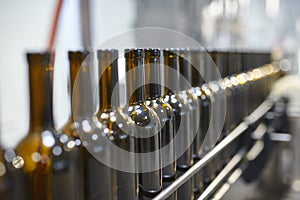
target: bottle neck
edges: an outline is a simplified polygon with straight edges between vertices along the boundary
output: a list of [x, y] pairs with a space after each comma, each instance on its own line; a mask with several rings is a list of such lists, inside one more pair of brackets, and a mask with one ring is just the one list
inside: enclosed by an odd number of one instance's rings
[[[144, 76], [144, 70], [142, 64], [143, 64], [142, 59], [142, 57], [137, 57], [135, 58], [126, 58], [126, 72], [130, 72], [127, 76], [126, 82], [127, 90], [127, 95], [129, 98], [129, 104], [133, 104], [139, 102], [144, 102], [145, 100], [145, 95]], [[134, 85], [136, 85], [141, 86], [136, 89], [135, 90]]]
[[235, 52], [232, 52], [228, 53], [228, 64], [226, 72], [227, 74], [226, 73], [227, 77], [229, 75], [237, 74], [241, 72], [242, 70], [241, 65], [242, 67], [242, 59], [239, 53]]
[[119, 104], [118, 96], [119, 92], [117, 87], [116, 95], [117, 94], [114, 98], [117, 98], [113, 101], [112, 102], [112, 97], [114, 88], [116, 85], [118, 81], [118, 71], [117, 56], [113, 56], [113, 54], [109, 51], [102, 51], [99, 56], [99, 53], [98, 55], [98, 59], [100, 82], [99, 91], [100, 99], [100, 103], [99, 108], [100, 106], [100, 112], [111, 110]]
[[150, 57], [145, 57], [145, 80], [149, 83], [145, 85], [145, 95], [147, 99], [152, 98], [156, 98], [161, 96], [161, 87], [159, 83], [160, 83], [160, 57], [158, 56], [152, 56]]
[[191, 65], [188, 59], [189, 59], [188, 56], [184, 55], [180, 55], [182, 56], [179, 56], [179, 71], [181, 75], [186, 79], [184, 80], [180, 79], [180, 90], [185, 90], [190, 88], [190, 85], [192, 81]]
[[91, 76], [88, 59], [86, 61], [87, 52], [69, 52], [70, 70], [70, 75], [71, 89], [70, 93], [71, 97], [71, 118], [74, 117], [74, 118], [92, 115], [94, 110], [93, 107], [93, 100], [92, 89]]
[[192, 76], [192, 80], [191, 81], [192, 87], [197, 87], [201, 86], [204, 82], [204, 80], [202, 76], [204, 75], [205, 71], [204, 63], [205, 55], [204, 53], [198, 50], [192, 50], [191, 53], [192, 65], [190, 65], [191, 69]]
[[[179, 69], [177, 58], [177, 54], [174, 53], [173, 55], [164, 55], [164, 66], [165, 64], [164, 71], [164, 80], [165, 84], [164, 91], [164, 95], [174, 94], [174, 93], [178, 91], [179, 87], [179, 82], [178, 84], [179, 77], [178, 73], [177, 73]], [[170, 74], [176, 74], [175, 77]]]
[[53, 87], [52, 89], [53, 79], [53, 68], [50, 64], [50, 54], [47, 53], [43, 54], [27, 54], [27, 59], [29, 67], [29, 76], [30, 98], [30, 132], [33, 132], [38, 129], [54, 128], [53, 111], [52, 93]]

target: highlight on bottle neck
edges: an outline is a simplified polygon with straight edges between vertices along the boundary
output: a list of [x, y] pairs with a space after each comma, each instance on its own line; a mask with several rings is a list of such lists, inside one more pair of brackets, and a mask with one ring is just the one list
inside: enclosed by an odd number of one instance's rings
[[[118, 82], [118, 50], [114, 49], [110, 50], [99, 50], [97, 51], [98, 63], [99, 77], [100, 81], [99, 85], [100, 105], [100, 111], [109, 110], [119, 105], [119, 92], [117, 87], [116, 96], [113, 97], [113, 91]], [[113, 102], [112, 98], [115, 98]]]
[[53, 98], [52, 92], [53, 88], [53, 68], [50, 64], [50, 53], [47, 52], [43, 53], [27, 53], [27, 60], [29, 68], [29, 77], [30, 99], [30, 130], [33, 131], [37, 129], [52, 128], [54, 127], [52, 98]]
[[145, 61], [144, 59], [145, 65], [145, 79], [148, 84], [145, 85], [145, 92], [146, 98], [156, 98], [162, 95], [161, 92], [160, 77], [161, 76], [160, 71], [160, 49], [145, 49]]
[[205, 53], [199, 49], [191, 49], [191, 58], [192, 64], [190, 65], [192, 77], [191, 79], [191, 83], [192, 87], [198, 87], [205, 83], [203, 77], [205, 73], [205, 65], [204, 61], [205, 57]]
[[[144, 85], [145, 81], [143, 65], [144, 54], [144, 50], [142, 49], [125, 49], [125, 53], [126, 71], [127, 75], [126, 82], [127, 92], [127, 96], [129, 99], [129, 104], [140, 102], [143, 102], [145, 99], [145, 87]], [[135, 89], [135, 85], [140, 86], [136, 88]]]
[[76, 118], [85, 116], [89, 116], [94, 113], [94, 100], [93, 89], [92, 85], [91, 62], [89, 62], [90, 57], [88, 51], [79, 51], [73, 52], [71, 51], [68, 53], [69, 57], [70, 67], [71, 91], [72, 113], [73, 117]]
[[[166, 86], [170, 86], [173, 88], [164, 87], [164, 95], [173, 94], [179, 90], [179, 85], [178, 81], [179, 79], [179, 75], [180, 74], [176, 73], [176, 77], [170, 76], [170, 71], [173, 70], [179, 72], [178, 57], [179, 52], [178, 51], [177, 49], [165, 49], [164, 51], [163, 49], [164, 63], [164, 73], [163, 71], [164, 77], [164, 81]], [[169, 70], [166, 69], [170, 68], [169, 69]]]
[[179, 84], [180, 84], [180, 90], [185, 90], [191, 87], [192, 78], [191, 63], [190, 64], [191, 58], [190, 51], [187, 49], [180, 49], [179, 52], [179, 71], [180, 73], [186, 80], [179, 79], [181, 80]]
[[68, 54], [68, 56], [70, 64], [70, 74], [71, 90], [74, 88], [74, 84], [77, 76], [80, 69], [80, 67], [83, 62], [89, 53], [88, 51], [69, 51]]

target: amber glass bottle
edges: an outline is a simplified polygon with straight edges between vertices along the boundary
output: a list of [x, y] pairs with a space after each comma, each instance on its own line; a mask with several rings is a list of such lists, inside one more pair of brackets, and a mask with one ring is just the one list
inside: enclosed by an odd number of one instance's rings
[[[91, 152], [93, 149], [102, 148], [97, 146], [96, 142], [92, 144], [90, 137], [97, 135], [99, 140], [102, 139], [102, 133], [106, 126], [98, 125], [97, 127], [97, 118], [93, 116], [92, 95], [89, 89], [92, 87], [91, 78], [91, 69], [90, 60], [93, 58], [88, 56], [88, 52], [79, 52], [69, 52], [70, 69], [71, 75], [72, 95], [72, 110], [75, 123], [75, 127], [77, 131], [80, 131], [81, 135], [82, 144], [84, 176], [84, 193], [85, 199], [117, 199], [116, 192], [116, 180], [114, 171], [102, 163], [94, 156], [96, 152]], [[94, 147], [89, 147], [88, 145], [93, 145]]]
[[[146, 104], [154, 110], [157, 114], [160, 120], [162, 130], [161, 128], [162, 158], [162, 167], [163, 188], [165, 188], [169, 185], [175, 180], [176, 176], [176, 168], [175, 147], [174, 143], [169, 143], [174, 139], [175, 133], [175, 116], [171, 106], [163, 100], [161, 90], [161, 85], [159, 84], [161, 76], [160, 59], [160, 53], [161, 53], [159, 49], [145, 49], [145, 74], [146, 82], [149, 82], [145, 86]], [[169, 200], [176, 199], [176, 193], [175, 193], [168, 197]], [[171, 164], [165, 164], [169, 162]]]
[[25, 199], [29, 199], [28, 192], [26, 187], [23, 186], [27, 184], [27, 179], [26, 175], [19, 166], [17, 160], [18, 162], [18, 157], [16, 157], [16, 154], [14, 150], [10, 149], [0, 149], [0, 199], [3, 200], [12, 200]]
[[[198, 107], [199, 105], [200, 117], [198, 123], [198, 130], [197, 135], [194, 141], [194, 148], [193, 154], [194, 162], [196, 162], [202, 158], [210, 147], [206, 147], [203, 143], [205, 138], [207, 134], [210, 121], [210, 116], [211, 104], [214, 99], [211, 96], [211, 92], [208, 87], [206, 88], [202, 86], [205, 82], [202, 77], [205, 73], [205, 53], [199, 49], [191, 49], [191, 55], [192, 65], [189, 65], [190, 69], [191, 67], [192, 77], [188, 79], [191, 80], [192, 88], [186, 91], [190, 92], [197, 96], [199, 102]], [[210, 171], [215, 172], [211, 168], [216, 166], [208, 165], [204, 167], [204, 169], [197, 173], [194, 178], [194, 190], [195, 198], [198, 198], [200, 194], [204, 191], [204, 177], [206, 181], [209, 177]]]
[[[138, 166], [141, 170], [148, 169], [149, 166], [154, 167], [147, 172], [143, 172], [139, 173], [139, 193], [140, 199], [151, 199], [157, 195], [162, 189], [161, 153], [158, 151], [161, 147], [161, 128], [160, 121], [157, 115], [145, 102], [145, 88], [144, 84], [145, 76], [143, 65], [144, 53], [143, 49], [125, 49], [126, 68], [126, 72], [129, 73], [126, 80], [127, 82], [126, 86], [129, 99], [129, 104], [128, 108], [125, 108], [127, 113], [135, 123], [135, 127], [137, 132], [137, 149], [138, 153], [145, 153], [154, 152], [152, 160], [147, 159], [147, 156], [140, 156], [138, 162]], [[139, 86], [136, 90], [134, 87], [135, 83]]]
[[85, 51], [85, 52], [81, 51], [73, 52], [69, 51], [68, 55], [70, 62], [69, 72], [70, 76], [70, 82], [69, 87], [71, 103], [71, 111], [70, 116], [66, 124], [61, 128], [61, 132], [69, 137], [73, 138], [75, 143], [72, 153], [69, 153], [70, 159], [72, 166], [77, 167], [73, 169], [74, 176], [69, 180], [65, 178], [59, 181], [67, 181], [70, 183], [78, 183], [78, 188], [74, 189], [72, 193], [75, 195], [71, 199], [84, 199], [84, 168], [82, 160], [83, 160], [83, 149], [77, 128], [76, 118], [73, 114], [73, 110], [77, 113], [76, 109], [81, 106], [77, 105], [76, 106], [74, 101], [72, 101], [73, 97], [73, 90], [75, 90], [74, 85], [76, 81], [77, 74], [81, 63], [82, 63], [89, 52]]
[[17, 147], [17, 153], [21, 156], [19, 160], [20, 164], [24, 164], [23, 168], [29, 179], [27, 186], [29, 191], [29, 199], [39, 200], [40, 199], [52, 199], [52, 161], [53, 155], [51, 150], [56, 143], [57, 132], [55, 132], [52, 111], [52, 78], [53, 68], [49, 65], [50, 61], [50, 54], [46, 53], [42, 54], [27, 54], [27, 59], [29, 66], [29, 77], [30, 99], [30, 125], [28, 134]]
[[[191, 132], [192, 130], [191, 136], [193, 139], [193, 145], [191, 146], [193, 154], [193, 159], [196, 163], [199, 159], [198, 154], [200, 150], [201, 146], [200, 141], [201, 134], [200, 136], [200, 128], [199, 124], [200, 120], [200, 112], [201, 106], [200, 108], [201, 103], [195, 91], [192, 87], [192, 73], [191, 60], [192, 62], [191, 55], [191, 51], [187, 49], [181, 49], [179, 52], [179, 71], [181, 75], [186, 79], [179, 84], [181, 84], [180, 88], [180, 92], [183, 97], [186, 98], [189, 104], [189, 107], [191, 115], [191, 127], [192, 125]], [[195, 194], [199, 193], [201, 187], [200, 185], [200, 181], [202, 178], [200, 174], [198, 172], [194, 178], [194, 185], [193, 190]]]
[[[99, 88], [100, 98], [100, 108], [97, 114], [97, 116], [100, 122], [107, 127], [105, 132], [109, 132], [109, 136], [115, 145], [129, 152], [135, 152], [135, 139], [126, 131], [132, 131], [133, 127], [130, 126], [130, 122], [124, 113], [122, 113], [120, 108], [118, 99], [115, 99], [114, 104], [112, 101], [113, 90], [118, 81], [118, 50], [99, 50], [97, 54], [98, 56], [98, 62], [100, 78], [100, 84]], [[116, 176], [117, 199], [138, 199], [138, 184], [137, 175], [133, 173], [130, 173], [117, 170], [113, 170]], [[133, 163], [136, 161], [129, 157], [122, 157], [117, 161], [122, 163], [129, 162]], [[115, 98], [119, 98], [118, 94]], [[119, 155], [111, 155], [117, 157]]]
[[11, 176], [11, 172], [10, 174], [7, 167], [7, 162], [4, 156], [5, 150], [1, 149], [0, 152], [0, 199], [6, 200], [13, 199], [11, 200], [17, 199], [13, 196], [15, 195], [12, 187], [13, 181]]
[[[183, 154], [178, 157], [177, 162], [177, 177], [181, 175], [189, 169], [193, 165], [193, 161], [192, 152], [193, 154], [192, 146], [192, 142], [193, 138], [191, 138], [192, 133], [191, 118], [190, 106], [186, 97], [186, 96], [180, 93], [179, 76], [179, 61], [178, 57], [179, 53], [177, 49], [167, 49], [163, 51], [164, 57], [164, 65], [169, 68], [173, 70], [176, 74], [175, 76], [170, 74], [172, 72], [168, 70], [164, 70], [164, 77], [165, 85], [170, 88], [164, 87], [164, 99], [172, 108], [175, 115], [175, 119], [176, 121], [175, 126], [176, 134], [184, 134], [184, 137], [183, 137], [175, 143], [177, 151], [179, 149], [184, 150]], [[177, 193], [178, 199], [193, 199], [193, 181], [189, 180], [183, 185], [178, 189]]]

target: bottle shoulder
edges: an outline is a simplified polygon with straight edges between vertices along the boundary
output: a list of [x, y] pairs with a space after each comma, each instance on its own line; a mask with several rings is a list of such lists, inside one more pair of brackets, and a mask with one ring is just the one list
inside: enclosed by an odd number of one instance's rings
[[39, 166], [39, 162], [43, 164], [45, 168], [47, 168], [51, 166], [51, 162], [50, 160], [52, 147], [56, 145], [58, 141], [54, 133], [50, 130], [42, 130], [44, 131], [39, 131], [33, 132], [29, 134], [23, 139], [21, 141], [17, 146], [16, 150], [20, 160], [19, 161], [20, 164], [23, 163], [22, 166], [26, 172], [34, 171]]
[[146, 104], [150, 107], [152, 108], [159, 118], [160, 121], [165, 123], [166, 121], [173, 120], [175, 115], [172, 109], [171, 105], [164, 101], [165, 100], [161, 97], [155, 99], [146, 101]]
[[171, 94], [173, 95], [168, 95], [164, 96], [164, 101], [169, 104], [172, 108], [173, 111], [175, 115], [179, 113], [181, 115], [183, 115], [189, 112], [190, 108], [190, 104], [189, 106], [187, 99], [181, 98], [179, 94]]
[[69, 119], [62, 128], [59, 129], [60, 132], [67, 135], [67, 136], [75, 139], [79, 139], [79, 136], [77, 128], [78, 127], [77, 122], [76, 123], [73, 119]]
[[132, 131], [133, 127], [133, 123], [134, 124], [130, 117], [125, 114], [121, 109], [115, 109], [115, 110], [104, 112], [102, 112], [99, 116], [99, 122], [106, 127], [105, 128], [105, 132], [109, 133], [109, 137], [115, 137], [119, 135], [123, 135], [123, 136], [130, 132], [127, 131]]
[[160, 121], [158, 116], [154, 110], [149, 106], [148, 106], [146, 102], [142, 102], [140, 103], [139, 103], [127, 106], [123, 109], [126, 114], [127, 112], [127, 114], [136, 125], [144, 127], [147, 126], [154, 126], [158, 125], [159, 121]]
[[17, 146], [16, 151], [17, 156], [19, 160], [19, 163], [23, 163], [21, 167], [23, 167], [24, 171], [27, 172], [33, 171], [37, 169], [42, 166], [46, 168], [50, 168], [57, 159], [55, 158], [61, 159], [66, 158], [65, 156], [78, 151], [76, 151], [79, 147], [81, 145], [81, 141], [78, 139], [76, 139], [54, 129], [49, 128], [49, 129], [31, 131]]

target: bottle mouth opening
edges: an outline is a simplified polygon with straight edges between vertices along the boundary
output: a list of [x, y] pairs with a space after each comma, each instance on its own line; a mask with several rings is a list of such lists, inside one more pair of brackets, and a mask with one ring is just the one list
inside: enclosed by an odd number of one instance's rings
[[140, 58], [144, 58], [145, 54], [143, 49], [135, 48], [131, 49], [126, 49], [124, 50], [125, 54], [125, 58], [129, 59]]
[[50, 62], [51, 56], [50, 52], [46, 51], [45, 52], [41, 52], [39, 53], [35, 52], [29, 53], [26, 54], [28, 64], [29, 63], [31, 63], [36, 61], [41, 62], [41, 61], [46, 65], [48, 65]]

